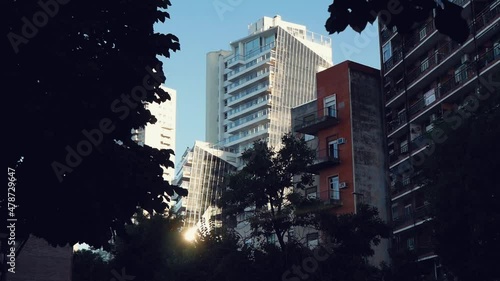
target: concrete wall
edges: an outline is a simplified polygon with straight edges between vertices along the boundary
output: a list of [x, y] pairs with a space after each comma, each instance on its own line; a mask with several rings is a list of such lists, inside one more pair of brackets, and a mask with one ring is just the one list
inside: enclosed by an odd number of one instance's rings
[[221, 72], [224, 72], [223, 62], [221, 57], [228, 56], [232, 52], [222, 50], [208, 53], [206, 56], [206, 116], [205, 120], [206, 124], [205, 141], [212, 143], [218, 143], [220, 140], [222, 119], [220, 117], [222, 110], [219, 106], [222, 99], [222, 77]]
[[11, 273], [7, 274], [7, 281], [71, 281], [73, 248], [71, 246], [61, 247], [52, 247], [43, 239], [30, 236], [20, 254], [16, 260], [16, 266], [14, 275]]
[[301, 125], [305, 122], [303, 122], [303, 117], [304, 117], [311, 114], [316, 114], [317, 112], [317, 100], [313, 100], [311, 101], [306, 103], [298, 106], [291, 109], [292, 131], [294, 131], [294, 129], [297, 125]]
[[[379, 216], [385, 221], [387, 221], [387, 207], [388, 197], [387, 184], [385, 180], [385, 159], [384, 146], [383, 113], [382, 97], [380, 83], [380, 73], [378, 70], [355, 64], [351, 64], [349, 73], [351, 82], [351, 101], [352, 119], [354, 167], [355, 192], [361, 194], [355, 197], [357, 203], [364, 202], [376, 207], [379, 211]], [[389, 262], [389, 256], [387, 250], [388, 241], [383, 241], [376, 251], [372, 261], [375, 265], [382, 261]]]

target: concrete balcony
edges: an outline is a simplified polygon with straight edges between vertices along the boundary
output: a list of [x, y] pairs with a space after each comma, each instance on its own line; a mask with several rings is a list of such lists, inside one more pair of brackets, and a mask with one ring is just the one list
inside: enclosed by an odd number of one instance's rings
[[319, 174], [319, 172], [323, 169], [334, 166], [340, 164], [339, 150], [331, 148], [332, 149], [320, 149], [316, 150], [316, 156], [314, 162], [308, 167], [308, 171], [315, 174]]
[[410, 213], [406, 213], [399, 216], [393, 218], [393, 233], [399, 233], [405, 231], [414, 227], [422, 224], [432, 219], [431, 212], [431, 208], [429, 204], [423, 205], [412, 209]]
[[[475, 44], [480, 45], [497, 32], [497, 26], [499, 21], [500, 5], [493, 3], [476, 16], [469, 26], [471, 33], [468, 40], [464, 44], [460, 45], [453, 43], [450, 46], [446, 45], [423, 61], [420, 66], [408, 72], [407, 76], [408, 90], [413, 87], [420, 85], [425, 85], [428, 81], [423, 82], [418, 78], [423, 77], [428, 80], [433, 80], [432, 72], [439, 74], [435, 69], [439, 69], [443, 72], [453, 66], [453, 62], [447, 60], [449, 57], [456, 58], [455, 54], [473, 52]], [[433, 32], [427, 40], [424, 35], [422, 43], [416, 42], [423, 34], [418, 33], [413, 35], [408, 43], [406, 40], [405, 47], [406, 54], [405, 58], [408, 62], [412, 62], [426, 52], [432, 45], [436, 44], [440, 37], [433, 35], [437, 33], [433, 28], [429, 27], [424, 33], [428, 35], [431, 30]], [[393, 56], [384, 64], [385, 76], [389, 75], [391, 71], [399, 73], [403, 71], [402, 66], [402, 52], [401, 47], [394, 47]], [[399, 88], [399, 90], [391, 90], [386, 93], [386, 105], [396, 105], [401, 103], [401, 99], [404, 89]], [[425, 45], [430, 45], [428, 49]], [[430, 21], [427, 25], [432, 24]], [[415, 88], [413, 91], [419, 90]]]
[[330, 108], [321, 111], [317, 111], [308, 113], [299, 117], [295, 118], [293, 126], [294, 131], [300, 133], [314, 135], [320, 131], [334, 126], [340, 122], [337, 116], [337, 112], [334, 108]]

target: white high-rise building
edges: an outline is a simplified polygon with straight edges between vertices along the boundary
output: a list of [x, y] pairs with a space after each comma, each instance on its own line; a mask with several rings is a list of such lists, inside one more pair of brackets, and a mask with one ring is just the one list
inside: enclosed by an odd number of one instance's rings
[[[147, 145], [154, 148], [161, 149], [171, 149], [175, 151], [176, 113], [176, 90], [161, 85], [160, 87], [170, 95], [171, 99], [160, 104], [156, 103], [149, 103], [145, 105], [155, 117], [158, 121], [154, 124], [149, 123], [143, 128], [132, 131], [132, 139], [141, 145]], [[164, 179], [171, 183], [174, 178], [174, 168], [169, 168], [164, 170]], [[171, 155], [171, 161], [175, 164], [175, 156]]]
[[281, 145], [281, 138], [284, 133], [291, 131], [290, 109], [315, 98], [317, 72], [332, 66], [332, 54], [331, 39], [307, 30], [305, 26], [283, 21], [279, 15], [272, 18], [266, 16], [248, 27], [249, 32], [247, 36], [231, 43], [231, 51], [216, 51], [207, 54], [207, 76], [206, 141], [229, 148], [235, 152], [241, 152], [252, 145], [255, 140], [262, 139], [267, 140], [270, 146], [277, 148]]

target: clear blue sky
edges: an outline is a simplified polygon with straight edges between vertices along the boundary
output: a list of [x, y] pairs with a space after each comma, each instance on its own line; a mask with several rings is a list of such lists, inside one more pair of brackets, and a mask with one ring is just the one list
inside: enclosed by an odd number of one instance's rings
[[[165, 73], [167, 78], [166, 85], [177, 90], [177, 104], [176, 161], [177, 163], [187, 147], [193, 145], [195, 140], [204, 140], [205, 134], [205, 58], [207, 52], [223, 49], [228, 49], [229, 43], [247, 35], [247, 26], [262, 17], [280, 15], [283, 20], [307, 26], [307, 29], [316, 33], [327, 35], [324, 25], [329, 15], [327, 10], [332, 0], [299, 1], [295, 0], [214, 0], [203, 1], [197, 0], [171, 0], [172, 5], [168, 10], [172, 19], [156, 26], [156, 31], [162, 33], [171, 33], [179, 37], [181, 50], [172, 54], [170, 59], [162, 58]], [[337, 64], [347, 59], [380, 69], [379, 41], [375, 22], [374, 26], [368, 25], [361, 35], [348, 28], [340, 34], [331, 35], [333, 47], [333, 63]]]

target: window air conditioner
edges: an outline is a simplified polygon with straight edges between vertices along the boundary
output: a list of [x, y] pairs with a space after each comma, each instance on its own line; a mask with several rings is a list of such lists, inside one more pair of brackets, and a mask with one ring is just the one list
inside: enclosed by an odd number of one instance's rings
[[346, 139], [344, 138], [339, 138], [338, 140], [338, 144], [345, 144], [346, 143]]

